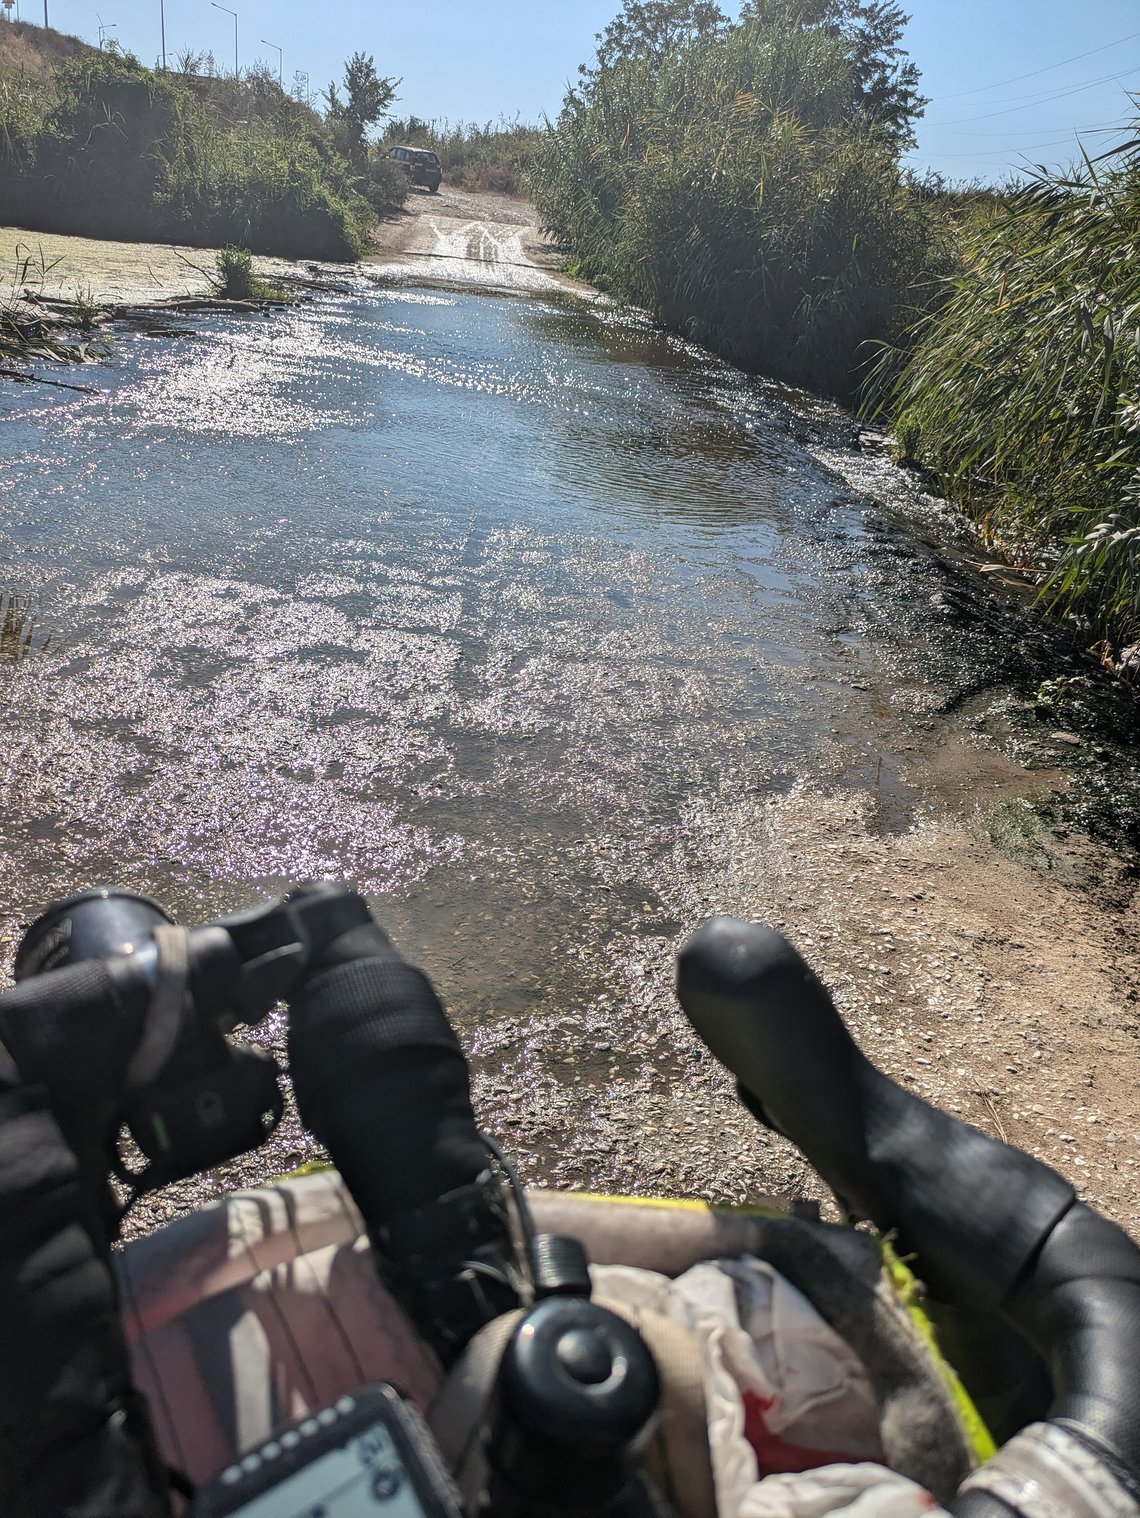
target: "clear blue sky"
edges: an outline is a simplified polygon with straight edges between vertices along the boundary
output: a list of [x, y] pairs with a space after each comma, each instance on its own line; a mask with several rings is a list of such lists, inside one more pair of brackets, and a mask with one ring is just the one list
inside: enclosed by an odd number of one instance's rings
[[[1135, 0], [909, 0], [913, 16], [906, 39], [932, 100], [913, 161], [954, 178], [1000, 178], [1020, 161], [1066, 162], [1074, 153], [1076, 132], [1088, 130], [1089, 148], [1115, 140], [1111, 130], [1128, 116], [1127, 87], [1140, 91], [1140, 34], [1116, 47], [1104, 47], [1140, 31], [1140, 9]], [[314, 92], [341, 74], [344, 59], [357, 48], [373, 54], [381, 72], [403, 77], [398, 112], [471, 121], [518, 114], [529, 121], [557, 111], [566, 84], [593, 52], [593, 37], [619, 8], [619, 0], [417, 0], [412, 4], [359, 0], [229, 0], [238, 13], [241, 66], [261, 58], [276, 68], [277, 54], [262, 38], [282, 46], [286, 87], [296, 71], [307, 71]], [[159, 55], [159, 0], [48, 0], [51, 25], [96, 41], [99, 14], [108, 33], [149, 63]], [[233, 21], [206, 0], [164, 0], [168, 56], [186, 48], [213, 51], [222, 67], [233, 68]], [[42, 20], [43, 0], [18, 0], [23, 20]]]

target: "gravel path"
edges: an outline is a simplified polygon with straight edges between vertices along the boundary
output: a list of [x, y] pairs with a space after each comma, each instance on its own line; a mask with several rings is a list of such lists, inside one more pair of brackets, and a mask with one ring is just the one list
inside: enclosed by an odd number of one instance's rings
[[[865, 798], [824, 796], [806, 790], [721, 814], [719, 852], [705, 828], [694, 829], [706, 857], [686, 860], [674, 883], [676, 912], [689, 928], [717, 910], [766, 921], [784, 930], [827, 983], [857, 1041], [875, 1063], [914, 1092], [995, 1137], [1024, 1147], [1071, 1179], [1082, 1197], [1140, 1236], [1140, 1122], [1137, 1115], [1137, 889], [1112, 853], [1082, 837], [1042, 831], [1030, 857], [1010, 858], [967, 818], [934, 814], [903, 834], [884, 835], [875, 828]], [[673, 951], [684, 932], [669, 943], [650, 935], [616, 966], [622, 994], [536, 1016], [466, 1027], [453, 1002], [472, 1061], [477, 1113], [514, 1156], [525, 1182], [606, 1192], [697, 1196], [733, 1202], [810, 1197], [829, 1203], [826, 1190], [794, 1147], [758, 1126], [738, 1104], [729, 1076], [707, 1056], [685, 1022], [673, 993]], [[319, 1155], [291, 1109], [268, 1150], [140, 1206], [133, 1221], [140, 1232], [235, 1184], [255, 1182]], [[446, 999], [451, 978], [443, 965], [428, 965]], [[283, 1025], [267, 1029], [268, 1042], [281, 1050]]]

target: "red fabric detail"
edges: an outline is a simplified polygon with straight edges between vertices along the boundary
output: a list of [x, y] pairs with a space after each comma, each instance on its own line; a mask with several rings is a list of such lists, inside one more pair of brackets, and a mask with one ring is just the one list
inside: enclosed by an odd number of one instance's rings
[[757, 1456], [759, 1478], [772, 1474], [799, 1473], [837, 1463], [861, 1463], [863, 1459], [845, 1452], [814, 1449], [790, 1443], [768, 1429], [763, 1415], [771, 1409], [774, 1399], [765, 1398], [752, 1391], [745, 1390], [742, 1395], [744, 1410], [744, 1434]]

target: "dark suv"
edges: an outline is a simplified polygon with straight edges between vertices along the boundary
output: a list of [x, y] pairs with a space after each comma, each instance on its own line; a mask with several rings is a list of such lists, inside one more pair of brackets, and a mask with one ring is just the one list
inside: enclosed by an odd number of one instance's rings
[[434, 152], [424, 149], [406, 146], [398, 146], [391, 149], [388, 156], [399, 164], [407, 174], [412, 184], [427, 187], [432, 194], [437, 193], [442, 179], [442, 171], [439, 159]]

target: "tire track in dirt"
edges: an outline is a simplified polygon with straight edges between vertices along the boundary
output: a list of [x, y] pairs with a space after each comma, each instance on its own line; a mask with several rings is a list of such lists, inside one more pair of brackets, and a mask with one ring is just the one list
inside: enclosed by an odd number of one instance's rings
[[561, 261], [556, 249], [544, 239], [537, 226], [533, 207], [525, 200], [501, 195], [449, 190], [445, 187], [437, 195], [413, 194], [403, 210], [382, 222], [377, 231], [378, 249], [368, 261], [395, 277], [427, 283], [538, 292], [560, 289], [587, 289], [557, 272]]

